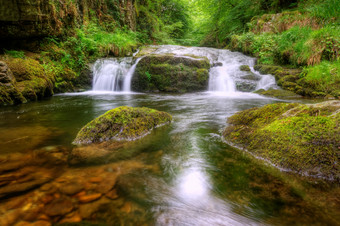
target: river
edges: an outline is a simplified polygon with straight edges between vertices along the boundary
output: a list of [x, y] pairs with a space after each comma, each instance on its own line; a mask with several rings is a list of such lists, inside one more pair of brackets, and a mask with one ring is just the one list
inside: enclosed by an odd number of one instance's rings
[[[339, 185], [301, 177], [288, 172], [283, 172], [250, 155], [243, 151], [234, 148], [222, 141], [221, 132], [226, 125], [226, 119], [239, 111], [281, 101], [276, 99], [263, 97], [250, 92], [241, 92], [237, 90], [237, 83], [243, 74], [238, 68], [243, 64], [249, 65], [253, 71], [254, 59], [241, 54], [222, 50], [194, 48], [185, 50], [197, 55], [199, 51], [213, 62], [223, 62], [222, 66], [211, 69], [209, 86], [206, 92], [179, 94], [132, 93], [124, 84], [125, 77], [135, 62], [132, 58], [120, 60], [118, 64], [123, 61], [123, 66], [116, 66], [117, 59], [99, 60], [95, 66], [95, 76], [106, 70], [121, 71], [106, 81], [111, 81], [108, 88], [100, 88], [82, 93], [72, 93], [56, 95], [49, 99], [16, 106], [0, 108], [1, 157], [15, 153], [27, 153], [33, 150], [57, 146], [61, 146], [68, 150], [72, 149], [71, 143], [82, 126], [107, 111], [118, 106], [148, 107], [167, 112], [173, 116], [173, 124], [157, 129], [144, 138], [118, 150], [127, 154], [123, 156], [108, 158], [94, 165], [67, 166], [63, 171], [83, 171], [122, 163], [122, 173], [117, 183], [119, 199], [114, 199], [103, 208], [99, 209], [94, 217], [89, 217], [87, 221], [110, 225], [300, 225], [335, 225], [339, 222]], [[246, 86], [255, 88], [276, 87], [272, 77], [260, 75], [262, 79], [252, 86]], [[158, 49], [157, 53], [170, 52], [183, 55], [184, 47], [167, 46]], [[6, 198], [0, 205], [5, 209], [6, 203]], [[112, 84], [121, 76], [123, 81]], [[31, 197], [35, 195], [34, 190], [29, 193]]]

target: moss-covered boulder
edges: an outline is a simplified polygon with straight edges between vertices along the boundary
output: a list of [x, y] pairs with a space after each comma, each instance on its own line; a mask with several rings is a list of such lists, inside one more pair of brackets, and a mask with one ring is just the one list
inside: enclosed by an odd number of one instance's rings
[[45, 70], [42, 64], [41, 64], [36, 60], [28, 57], [22, 58], [14, 58], [8, 57], [4, 59], [4, 60], [12, 71], [15, 78], [17, 82], [16, 85], [17, 88], [27, 100], [31, 100], [34, 101], [46, 97], [53, 95], [53, 84], [55, 79], [55, 75]]
[[242, 65], [239, 67], [240, 71], [247, 71], [247, 72], [251, 71], [250, 67], [247, 65]]
[[262, 89], [260, 89], [253, 92], [255, 93], [266, 96], [273, 97], [281, 99], [293, 99], [300, 98], [303, 97], [293, 92], [288, 90], [278, 89], [270, 89], [266, 90]]
[[340, 98], [340, 88], [339, 82], [330, 83], [326, 86], [319, 83], [315, 83], [315, 81], [308, 81], [304, 76], [304, 72], [300, 69], [285, 68], [285, 67], [269, 65], [263, 65], [259, 64], [255, 65], [254, 69], [258, 71], [262, 74], [271, 74], [275, 76], [278, 85], [284, 89], [295, 93], [302, 96], [313, 97], [320, 97], [324, 98], [325, 97], [330, 96], [334, 98]]
[[180, 93], [206, 90], [208, 84], [210, 64], [208, 59], [204, 57], [186, 56], [178, 56], [169, 54], [159, 55], [148, 55], [141, 59], [137, 66], [135, 73], [132, 79], [132, 90], [144, 92], [165, 92]]
[[0, 62], [0, 105], [23, 103], [27, 102], [26, 101], [26, 99], [22, 96], [21, 92], [17, 89], [16, 84], [16, 80], [7, 64], [5, 62], [1, 61]]
[[111, 110], [102, 115], [90, 122], [81, 129], [77, 135], [76, 139], [73, 142], [73, 144], [84, 144], [99, 143], [105, 141], [129, 141], [138, 139], [148, 134], [152, 130], [157, 127], [170, 123], [172, 119], [171, 115], [167, 113], [143, 107], [141, 108], [135, 108], [123, 106]]
[[289, 169], [304, 175], [325, 178], [331, 180], [340, 181], [339, 153], [340, 135], [340, 101], [329, 101], [324, 103], [308, 105], [293, 103], [280, 103], [268, 105], [260, 108], [254, 108], [240, 112], [236, 114], [228, 119], [228, 126], [223, 133], [223, 137], [229, 142], [246, 149], [250, 152], [257, 156], [268, 160], [279, 167]]

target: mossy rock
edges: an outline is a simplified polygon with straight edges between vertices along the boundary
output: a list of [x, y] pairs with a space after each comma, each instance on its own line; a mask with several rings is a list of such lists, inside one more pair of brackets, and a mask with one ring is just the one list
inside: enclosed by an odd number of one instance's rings
[[268, 160], [278, 167], [289, 169], [300, 174], [332, 180], [339, 182], [340, 178], [339, 155], [340, 131], [340, 101], [329, 101], [323, 103], [307, 105], [294, 103], [282, 103], [267, 105], [261, 108], [254, 108], [240, 112], [229, 118], [228, 121], [229, 126], [223, 131], [223, 137], [228, 141], [247, 149], [247, 150], [255, 155]]
[[241, 79], [249, 80], [253, 81], [257, 81], [261, 80], [261, 77], [253, 73], [249, 73], [249, 74], [242, 76]]
[[135, 108], [123, 106], [111, 110], [102, 115], [90, 122], [81, 129], [77, 135], [76, 139], [73, 142], [73, 144], [85, 144], [98, 143], [106, 141], [129, 141], [138, 139], [148, 134], [152, 130], [157, 127], [170, 123], [172, 119], [171, 115], [167, 113], [143, 107], [144, 108]]
[[9, 104], [11, 105], [13, 104], [26, 103], [27, 101], [22, 95], [20, 91], [17, 89], [16, 84], [16, 80], [7, 64], [5, 62], [1, 61], [0, 62], [0, 105], [5, 105]]
[[301, 96], [291, 91], [279, 89], [271, 89], [267, 90], [262, 89], [258, 90], [255, 90], [257, 91], [253, 92], [261, 95], [272, 97], [283, 99], [292, 99], [301, 98]]
[[149, 55], [140, 60], [136, 68], [136, 71], [132, 79], [132, 90], [143, 92], [168, 92], [177, 93], [201, 91], [206, 90], [208, 84], [210, 64], [208, 59], [204, 57], [181, 56], [177, 56], [170, 54], [161, 54], [159, 55]]
[[42, 64], [41, 64], [36, 60], [27, 57], [25, 58], [7, 58], [4, 60], [7, 64], [11, 70], [16, 80], [16, 87], [23, 96], [28, 100], [34, 101], [39, 99], [53, 95], [53, 84], [55, 79], [53, 74], [46, 72]]
[[240, 71], [247, 71], [247, 72], [251, 71], [249, 66], [247, 65], [242, 65], [239, 67]]

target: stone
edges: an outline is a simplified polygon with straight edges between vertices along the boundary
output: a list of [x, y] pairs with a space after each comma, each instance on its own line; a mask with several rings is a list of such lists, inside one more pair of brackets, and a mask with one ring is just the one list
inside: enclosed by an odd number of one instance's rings
[[277, 89], [271, 89], [267, 90], [261, 89], [259, 90], [257, 90], [253, 93], [255, 93], [267, 96], [283, 99], [295, 99], [303, 97], [293, 92], [287, 90]]
[[95, 193], [97, 194], [91, 194], [78, 197], [79, 202], [83, 203], [87, 203], [92, 202], [98, 199], [103, 195], [99, 193]]
[[131, 85], [132, 91], [149, 92], [161, 92], [180, 93], [202, 91], [206, 90], [208, 84], [209, 76], [210, 62], [206, 57], [190, 56], [178, 56], [170, 54], [150, 54], [141, 59], [137, 65], [135, 73], [132, 79]]
[[95, 190], [100, 193], [103, 193], [104, 194], [108, 192], [115, 186], [117, 179], [117, 177], [113, 175], [107, 178], [98, 185]]
[[261, 80], [261, 77], [253, 73], [249, 73], [249, 74], [242, 76], [241, 75], [241, 79], [250, 80], [255, 81], [257, 81]]
[[110, 202], [110, 200], [104, 197], [102, 197], [102, 198], [94, 202], [90, 203], [83, 204], [79, 206], [79, 212], [80, 216], [84, 219], [89, 219], [95, 212], [99, 211], [99, 209], [109, 204]]
[[82, 220], [82, 218], [79, 213], [75, 212], [75, 213], [68, 214], [66, 217], [59, 221], [59, 224], [68, 223], [74, 223], [81, 222]]
[[85, 144], [98, 143], [111, 140], [118, 141], [129, 141], [139, 139], [151, 132], [155, 128], [170, 123], [172, 119], [171, 115], [167, 113], [148, 108], [138, 108], [126, 107], [122, 106], [111, 110], [102, 115], [85, 125], [78, 133], [76, 138], [73, 142], [73, 144]]
[[218, 67], [223, 66], [223, 63], [222, 62], [219, 62], [215, 63], [211, 66], [214, 67]]
[[74, 208], [72, 201], [66, 198], [59, 198], [50, 203], [51, 204], [46, 205], [45, 209], [45, 213], [49, 216], [53, 217], [56, 216], [63, 216], [66, 214], [71, 212]]
[[118, 198], [119, 197], [117, 193], [117, 191], [118, 190], [114, 189], [105, 194], [106, 198], [107, 196], [108, 198], [113, 200]]
[[28, 182], [10, 184], [6, 186], [0, 188], [0, 198], [2, 198], [15, 195], [24, 192], [26, 192], [32, 189], [36, 188], [49, 181], [53, 178], [51, 177], [40, 177], [39, 178], [38, 173], [35, 178], [31, 181], [26, 181]]
[[84, 189], [84, 186], [82, 184], [74, 182], [72, 182], [70, 183], [64, 184], [59, 187], [59, 191], [64, 194], [72, 196], [73, 195], [80, 192], [80, 191]]
[[249, 66], [247, 65], [242, 65], [238, 68], [242, 71], [245, 71], [250, 72], [251, 70]]
[[269, 104], [260, 108], [254, 108], [242, 111], [228, 118], [228, 125], [223, 132], [223, 136], [226, 140], [244, 149], [258, 157], [270, 161], [272, 165], [306, 176], [333, 181], [338, 184], [340, 180], [340, 169], [338, 166], [338, 157], [340, 138], [340, 101], [333, 100], [316, 104], [282, 103]]
[[16, 84], [16, 80], [12, 72], [6, 63], [2, 61], [0, 61], [0, 106], [2, 105], [13, 104], [26, 103], [27, 101], [23, 96], [21, 92], [17, 89]]

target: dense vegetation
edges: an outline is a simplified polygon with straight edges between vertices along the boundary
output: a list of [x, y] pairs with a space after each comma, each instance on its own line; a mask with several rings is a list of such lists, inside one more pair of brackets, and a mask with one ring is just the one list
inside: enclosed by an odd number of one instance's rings
[[[254, 1], [248, 0], [162, 0], [158, 1], [150, 0], [123, 1], [115, 0], [102, 0], [98, 1], [86, 0], [75, 3], [73, 0], [50, 1], [53, 16], [49, 19], [50, 27], [54, 32], [45, 31], [40, 33], [49, 35], [41, 36], [34, 45], [15, 48], [2, 49], [4, 55], [0, 55], [0, 59], [10, 64], [16, 57], [23, 60], [31, 58], [40, 64], [48, 78], [54, 85], [54, 92], [74, 91], [84, 79], [77, 79], [87, 68], [88, 63], [98, 58], [108, 56], [123, 56], [130, 55], [141, 44], [172, 44], [208, 46], [231, 49], [258, 57], [258, 64], [279, 65], [303, 69], [299, 76], [288, 77], [290, 84], [289, 90], [307, 96], [327, 96], [336, 97], [340, 96], [340, 64], [339, 60], [340, 42], [339, 16], [340, 12], [340, 4], [335, 0], [324, 0], [320, 1], [310, 0], [303, 1], [299, 0], [290, 1], [280, 0], [258, 0]], [[89, 4], [87, 13], [77, 11], [77, 4], [84, 4]], [[301, 91], [301, 87], [311, 87], [311, 91]]]
[[311, 86], [318, 92], [308, 92], [308, 96], [325, 96], [329, 94], [339, 97], [340, 83], [340, 68], [339, 64], [340, 38], [339, 28], [340, 16], [340, 5], [338, 1], [332, 0], [314, 1], [316, 0], [296, 1], [273, 0], [269, 1], [259, 0], [254, 1], [246, 0], [239, 1], [229, 0], [218, 0], [214, 1], [192, 1], [192, 7], [200, 13], [193, 14], [196, 27], [192, 30], [191, 37], [197, 37], [193, 44], [226, 48], [243, 52], [257, 57], [260, 64], [276, 64], [304, 68], [298, 79], [304, 78], [298, 85]]

